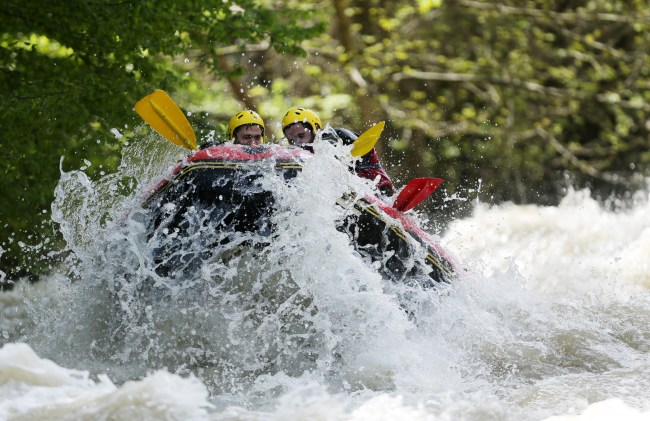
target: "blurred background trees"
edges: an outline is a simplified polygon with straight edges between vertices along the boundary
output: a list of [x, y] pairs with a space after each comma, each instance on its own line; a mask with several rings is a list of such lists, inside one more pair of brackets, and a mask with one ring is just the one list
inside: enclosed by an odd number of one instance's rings
[[[399, 186], [415, 175], [444, 177], [446, 197], [459, 196], [494, 203], [510, 200], [519, 203], [556, 204], [567, 185], [590, 188], [596, 196], [623, 195], [644, 186], [650, 161], [650, 58], [650, 14], [647, 1], [599, 0], [503, 0], [342, 0], [300, 1], [242, 0], [237, 2], [164, 0], [71, 2], [3, 2], [0, 9], [3, 26], [0, 36], [0, 135], [6, 158], [1, 162], [0, 223], [1, 269], [9, 279], [43, 270], [30, 262], [33, 255], [56, 249], [55, 227], [49, 226], [49, 207], [61, 166], [68, 171], [90, 161], [89, 174], [96, 177], [116, 169], [123, 143], [134, 136], [133, 128], [141, 123], [131, 108], [138, 99], [156, 88], [166, 89], [191, 114], [198, 133], [223, 132], [230, 115], [244, 107], [258, 109], [276, 138], [281, 135], [277, 125], [287, 107], [299, 105], [315, 108], [327, 123], [360, 131], [381, 119], [388, 122], [379, 146], [383, 164]], [[448, 217], [463, 215], [469, 202], [430, 203]]]

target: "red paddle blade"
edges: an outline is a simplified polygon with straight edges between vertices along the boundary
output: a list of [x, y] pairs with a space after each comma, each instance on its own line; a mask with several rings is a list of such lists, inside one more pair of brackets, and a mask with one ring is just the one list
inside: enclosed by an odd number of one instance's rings
[[393, 208], [401, 212], [405, 212], [413, 208], [419, 204], [435, 191], [444, 180], [440, 178], [415, 178], [408, 182], [407, 184], [399, 194], [394, 203]]

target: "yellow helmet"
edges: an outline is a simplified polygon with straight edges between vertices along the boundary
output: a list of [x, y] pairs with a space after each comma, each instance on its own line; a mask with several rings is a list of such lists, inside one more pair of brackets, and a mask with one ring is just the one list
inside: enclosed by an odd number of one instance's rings
[[229, 137], [232, 139], [235, 131], [238, 127], [251, 124], [256, 124], [262, 127], [262, 136], [264, 135], [265, 127], [264, 123], [262, 119], [259, 114], [254, 111], [250, 110], [243, 110], [232, 117], [229, 123], [228, 128]]
[[322, 122], [319, 116], [315, 112], [311, 110], [306, 108], [295, 107], [290, 109], [289, 109], [283, 118], [282, 123], [282, 129], [284, 132], [284, 129], [292, 124], [300, 122], [304, 123], [310, 126], [313, 132], [315, 132], [323, 127]]

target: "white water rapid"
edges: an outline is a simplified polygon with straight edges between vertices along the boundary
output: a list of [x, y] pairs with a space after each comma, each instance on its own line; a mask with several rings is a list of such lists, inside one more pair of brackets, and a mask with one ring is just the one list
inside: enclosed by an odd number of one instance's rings
[[[206, 261], [190, 275], [163, 278], [152, 272], [146, 261], [148, 251], [143, 226], [137, 217], [138, 200], [135, 186], [153, 185], [179, 157], [179, 150], [156, 139], [147, 139], [127, 149], [119, 172], [92, 182], [80, 171], [62, 173], [52, 213], [67, 241], [71, 257], [51, 274], [35, 284], [18, 283], [12, 291], [0, 293], [0, 420], [334, 420], [554, 420], [650, 420], [650, 204], [647, 193], [640, 193], [632, 203], [615, 211], [605, 210], [584, 191], [569, 191], [559, 207], [476, 204], [473, 215], [453, 222], [440, 234], [434, 220], [425, 224], [429, 233], [441, 235], [440, 244], [457, 261], [459, 279], [438, 291], [409, 290], [387, 282], [350, 247], [347, 236], [335, 229], [336, 199], [349, 188], [364, 192], [370, 187], [352, 175], [322, 146], [290, 187], [272, 178], [267, 181], [281, 199], [275, 219], [279, 232], [270, 246], [226, 250], [223, 258]], [[410, 318], [403, 309], [408, 298]]]

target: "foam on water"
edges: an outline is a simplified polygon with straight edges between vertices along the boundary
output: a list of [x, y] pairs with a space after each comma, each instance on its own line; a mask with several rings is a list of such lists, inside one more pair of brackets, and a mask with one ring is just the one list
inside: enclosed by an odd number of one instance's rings
[[650, 207], [647, 203], [647, 192], [638, 193], [634, 208], [615, 212], [608, 212], [589, 196], [589, 190], [579, 191], [570, 190], [558, 207], [518, 206], [510, 204], [493, 207], [478, 206], [472, 220], [456, 222], [448, 232], [445, 241], [451, 247], [463, 249], [463, 253], [477, 258], [485, 264], [484, 275], [492, 276], [496, 270], [503, 272], [514, 267], [526, 280], [526, 288], [542, 293], [563, 293], [567, 291], [600, 293], [604, 297], [626, 299], [638, 292], [646, 292], [650, 286], [650, 265], [644, 257], [650, 253]]
[[[92, 182], [81, 172], [62, 173], [53, 214], [69, 244], [70, 258], [59, 270], [34, 285], [22, 284], [0, 296], [0, 419], [56, 419], [383, 420], [543, 420], [575, 420], [650, 419], [650, 284], [648, 266], [650, 206], [644, 193], [627, 209], [607, 212], [584, 191], [570, 191], [559, 207], [477, 205], [473, 216], [451, 223], [442, 239], [443, 247], [457, 259], [460, 272], [458, 281], [438, 291], [424, 291], [390, 283], [349, 246], [347, 236], [334, 228], [343, 209], [329, 205], [350, 188], [360, 195], [370, 192], [369, 185], [350, 174], [334, 156], [343, 154], [342, 147], [321, 143], [299, 177], [288, 185], [271, 176], [263, 182], [277, 192], [276, 233], [270, 245], [255, 248], [255, 237], [219, 250], [183, 274], [160, 276], [147, 258], [155, 245], [146, 238], [137, 191], [156, 182], [180, 151], [165, 146], [154, 162], [145, 152], [153, 138], [127, 149], [120, 172]], [[182, 244], [183, 254], [200, 250], [202, 237], [199, 233]], [[138, 188], [114, 188], [132, 183]]]
[[0, 351], [0, 418], [6, 420], [14, 419], [29, 420], [60, 420], [139, 419], [143, 420], [180, 419], [195, 420], [206, 419], [209, 410], [212, 406], [209, 402], [207, 389], [194, 377], [183, 379], [163, 371], [156, 372], [139, 381], [129, 381], [117, 388], [106, 375], [100, 375], [97, 380], [91, 380], [87, 371], [81, 371], [63, 368], [46, 359], [39, 358], [28, 345], [21, 343], [6, 344]]

